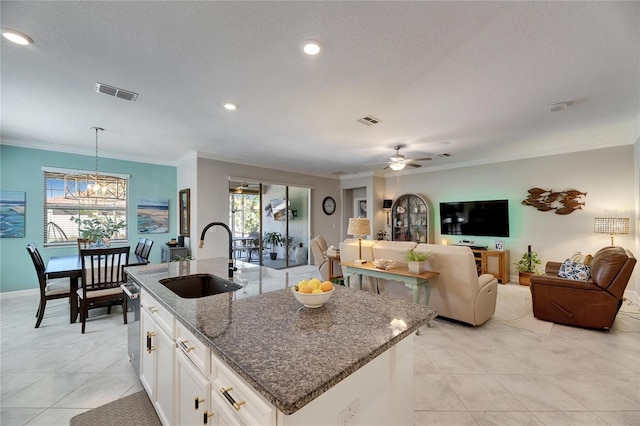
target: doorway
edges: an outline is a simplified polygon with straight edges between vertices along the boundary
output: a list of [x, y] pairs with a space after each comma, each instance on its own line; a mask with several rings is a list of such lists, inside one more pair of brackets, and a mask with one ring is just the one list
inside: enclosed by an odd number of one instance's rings
[[233, 238], [235, 259], [258, 264], [276, 269], [280, 269], [309, 264], [309, 249], [310, 221], [309, 217], [310, 189], [299, 187], [261, 182], [252, 182], [236, 178], [229, 178], [229, 222]]

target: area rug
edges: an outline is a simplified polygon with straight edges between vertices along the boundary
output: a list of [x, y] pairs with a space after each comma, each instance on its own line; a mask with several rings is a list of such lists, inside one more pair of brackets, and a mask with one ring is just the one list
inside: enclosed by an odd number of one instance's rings
[[74, 416], [70, 421], [70, 426], [157, 426], [161, 426], [161, 422], [158, 417], [145, 391], [141, 391], [136, 393], [122, 398], [78, 415]]
[[553, 323], [536, 319], [533, 315], [531, 295], [529, 287], [515, 284], [510, 284], [504, 285], [498, 284], [498, 294], [496, 306], [496, 310], [492, 319], [498, 321], [502, 322], [509, 326], [547, 335], [552, 331]]

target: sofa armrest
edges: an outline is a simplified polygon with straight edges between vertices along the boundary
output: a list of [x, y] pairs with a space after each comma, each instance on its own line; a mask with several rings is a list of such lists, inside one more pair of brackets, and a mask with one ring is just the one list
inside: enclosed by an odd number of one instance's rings
[[554, 262], [550, 261], [546, 263], [545, 268], [545, 274], [553, 276], [557, 276], [559, 271], [562, 264], [561, 262]]
[[583, 290], [602, 290], [601, 288], [595, 285], [590, 281], [586, 281], [572, 280], [550, 275], [531, 275], [531, 285], [544, 285], [576, 289]]

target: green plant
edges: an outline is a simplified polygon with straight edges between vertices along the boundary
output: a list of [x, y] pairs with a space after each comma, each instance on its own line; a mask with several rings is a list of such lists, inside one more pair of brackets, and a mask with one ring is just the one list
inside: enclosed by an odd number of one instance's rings
[[125, 221], [121, 220], [117, 221], [105, 214], [102, 214], [101, 216], [88, 219], [83, 219], [73, 216], [69, 219], [79, 225], [79, 234], [80, 238], [94, 242], [105, 239], [110, 239], [118, 232], [126, 227]]
[[179, 256], [175, 256], [175, 258], [170, 262], [176, 262], [189, 261], [194, 260], [194, 257], [190, 255], [188, 255], [183, 257]]
[[274, 231], [275, 232], [270, 232], [265, 235], [264, 242], [270, 245], [270, 247], [271, 253], [275, 253], [277, 245], [278, 246], [282, 246], [285, 241], [285, 240], [282, 234]]
[[531, 250], [531, 246], [528, 246], [528, 251], [524, 253], [519, 261], [515, 263], [518, 272], [527, 273], [538, 274], [538, 267], [541, 263], [541, 261], [538, 257], [537, 253]]
[[433, 253], [431, 252], [419, 253], [415, 252], [412, 248], [405, 253], [404, 257], [406, 261], [411, 262], [415, 261], [420, 262], [424, 261]]

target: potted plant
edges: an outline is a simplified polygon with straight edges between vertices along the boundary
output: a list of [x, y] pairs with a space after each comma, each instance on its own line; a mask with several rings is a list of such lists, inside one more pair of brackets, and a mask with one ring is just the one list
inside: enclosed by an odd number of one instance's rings
[[276, 247], [282, 245], [285, 241], [285, 240], [281, 233], [273, 231], [275, 232], [270, 232], [265, 235], [264, 242], [270, 245], [270, 256], [271, 260], [276, 260], [277, 254]]
[[419, 253], [415, 252], [412, 248], [405, 253], [404, 257], [407, 262], [409, 271], [410, 273], [417, 274], [424, 272], [425, 268], [425, 262], [431, 254], [431, 252]]
[[118, 232], [126, 227], [126, 223], [122, 220], [117, 221], [105, 214], [100, 216], [87, 219], [80, 219], [80, 217], [71, 216], [70, 220], [76, 223], [79, 227], [79, 237], [88, 241], [95, 245], [102, 245], [109, 246], [111, 238]]
[[524, 253], [519, 261], [515, 263], [517, 272], [519, 273], [519, 284], [530, 286], [530, 276], [538, 273], [538, 267], [541, 263], [536, 252], [531, 251], [531, 247], [529, 244], [527, 252]]

